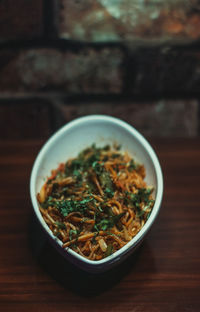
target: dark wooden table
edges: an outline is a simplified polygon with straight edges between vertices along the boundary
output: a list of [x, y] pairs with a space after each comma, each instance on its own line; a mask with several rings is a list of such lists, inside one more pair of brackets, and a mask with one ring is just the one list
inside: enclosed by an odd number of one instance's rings
[[123, 264], [109, 272], [99, 275], [88, 274], [79, 270], [68, 264], [56, 253], [45, 239], [33, 215], [29, 195], [29, 178], [34, 159], [43, 141], [26, 141], [20, 140], [0, 142], [0, 299], [0, 311], [71, 311], [124, 311], [145, 312], [200, 311], [200, 143], [199, 139], [163, 139], [161, 140], [150, 140], [158, 155], [163, 169], [164, 179], [164, 197], [161, 211], [152, 229], [140, 249]]

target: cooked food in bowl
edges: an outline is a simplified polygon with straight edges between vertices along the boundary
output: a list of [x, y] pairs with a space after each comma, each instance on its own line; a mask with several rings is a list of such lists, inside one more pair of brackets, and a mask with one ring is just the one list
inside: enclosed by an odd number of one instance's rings
[[52, 175], [45, 182], [37, 196], [41, 213], [45, 221], [54, 235], [60, 239], [63, 244], [63, 248], [70, 248], [85, 258], [92, 260], [100, 260], [112, 254], [128, 243], [140, 230], [144, 225], [151, 213], [154, 204], [153, 193], [153, 188], [147, 185], [145, 181], [145, 169], [143, 165], [138, 163], [125, 151], [121, 151], [119, 146], [113, 146], [107, 145], [103, 147], [98, 147], [94, 144], [79, 153], [77, 157], [60, 164], [58, 168], [52, 171]]

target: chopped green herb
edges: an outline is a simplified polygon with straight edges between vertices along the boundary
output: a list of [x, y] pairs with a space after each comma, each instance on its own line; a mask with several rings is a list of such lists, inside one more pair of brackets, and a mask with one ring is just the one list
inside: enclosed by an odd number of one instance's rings
[[114, 158], [118, 158], [122, 155], [118, 153], [114, 153], [110, 156], [114, 159]]
[[103, 166], [103, 164], [101, 164], [97, 161], [95, 161], [92, 163], [92, 167], [97, 175], [101, 175], [104, 169]]
[[60, 229], [66, 229], [66, 228], [65, 224], [59, 221], [57, 221], [55, 222], [59, 230]]
[[94, 199], [89, 197], [87, 197], [84, 199], [80, 201], [70, 199], [62, 200], [53, 200], [52, 197], [49, 196], [46, 202], [43, 204], [44, 208], [52, 205], [59, 210], [64, 217], [68, 215], [69, 213], [74, 212], [80, 212], [84, 213], [84, 211], [88, 209], [87, 203], [94, 201]]
[[[153, 200], [149, 198], [151, 193], [152, 193], [152, 189], [148, 188], [140, 188], [137, 193], [133, 194], [133, 193], [126, 192], [127, 198], [126, 196], [125, 203], [128, 204], [131, 208], [135, 208], [138, 217], [142, 217], [147, 209], [150, 208], [154, 201], [155, 200]], [[143, 201], [146, 204], [144, 209], [142, 210], [140, 207], [140, 206]]]
[[138, 169], [137, 168], [137, 166], [133, 160], [132, 158], [131, 161], [129, 163], [128, 170], [131, 171]]
[[114, 191], [113, 191], [107, 187], [106, 188], [104, 191], [105, 195], [109, 198], [112, 198], [114, 195]]
[[121, 145], [119, 144], [114, 144], [114, 148], [119, 151], [121, 149]]
[[107, 249], [105, 253], [105, 257], [110, 256], [113, 252], [114, 249], [112, 244], [109, 244], [107, 247]]
[[45, 201], [42, 203], [41, 204], [42, 208], [46, 209], [50, 206], [54, 204], [53, 198], [54, 197], [50, 196], [48, 197], [47, 197]]
[[113, 191], [113, 183], [110, 177], [110, 175], [107, 171], [103, 171], [101, 175], [99, 176], [99, 180], [103, 189], [107, 189], [106, 188], [110, 189], [110, 191]]
[[98, 230], [93, 237], [91, 241], [93, 243], [91, 244], [96, 244], [96, 238], [98, 235]]
[[102, 149], [102, 150], [107, 151], [111, 150], [110, 149], [110, 145], [105, 145]]
[[125, 215], [125, 213], [120, 213], [119, 215], [109, 216], [105, 219], [103, 219], [93, 227], [97, 230], [101, 230], [105, 231], [110, 228], [111, 228], [115, 225], [120, 221], [121, 217]]
[[69, 237], [70, 241], [74, 238], [73, 236], [78, 234], [77, 230], [70, 229], [69, 233]]

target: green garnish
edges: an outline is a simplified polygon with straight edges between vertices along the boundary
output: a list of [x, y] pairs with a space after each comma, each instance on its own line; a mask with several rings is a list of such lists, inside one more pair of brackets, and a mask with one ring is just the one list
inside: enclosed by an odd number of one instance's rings
[[70, 229], [69, 232], [69, 239], [71, 242], [71, 240], [75, 238], [73, 236], [78, 234], [77, 230]]
[[[129, 205], [130, 207], [135, 209], [138, 217], [142, 217], [147, 209], [151, 207], [154, 202], [154, 200], [149, 198], [152, 192], [152, 189], [148, 188], [140, 188], [137, 193], [132, 193], [126, 192], [127, 198], [126, 196], [125, 203]], [[146, 204], [144, 209], [142, 210], [140, 207], [140, 206], [143, 201]]]
[[105, 253], [105, 257], [110, 256], [113, 252], [114, 249], [112, 244], [109, 244], [107, 247], [107, 249]]
[[138, 169], [137, 168], [137, 166], [133, 159], [131, 159], [130, 163], [129, 161], [128, 170], [131, 171]]
[[59, 221], [57, 221], [55, 222], [59, 230], [60, 229], [66, 229], [66, 227], [64, 223]]
[[113, 191], [107, 187], [106, 188], [104, 191], [105, 195], [109, 198], [112, 198], [114, 195], [114, 191]]
[[101, 230], [105, 231], [110, 228], [111, 228], [115, 225], [120, 221], [121, 217], [125, 215], [125, 213], [120, 213], [119, 215], [109, 216], [105, 219], [103, 219], [93, 227], [98, 231]]
[[42, 208], [46, 209], [50, 206], [54, 205], [54, 200], [52, 196], [48, 196], [50, 197], [47, 197], [43, 203], [41, 203]]

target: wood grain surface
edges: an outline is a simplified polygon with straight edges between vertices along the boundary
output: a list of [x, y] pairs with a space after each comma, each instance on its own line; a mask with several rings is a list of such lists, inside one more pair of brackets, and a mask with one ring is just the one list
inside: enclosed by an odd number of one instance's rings
[[34, 140], [24, 141], [0, 141], [0, 254], [0, 311], [4, 312], [9, 311], [79, 311], [158, 312], [173, 312], [177, 311], [186, 312], [200, 311], [200, 139], [163, 139], [161, 140], [150, 140], [160, 160], [164, 176], [164, 196], [161, 211], [152, 229], [144, 242], [137, 252], [116, 268], [106, 273], [96, 275], [83, 272], [75, 268], [54, 251], [46, 240], [33, 215], [29, 194], [29, 179], [33, 162], [43, 142]]

